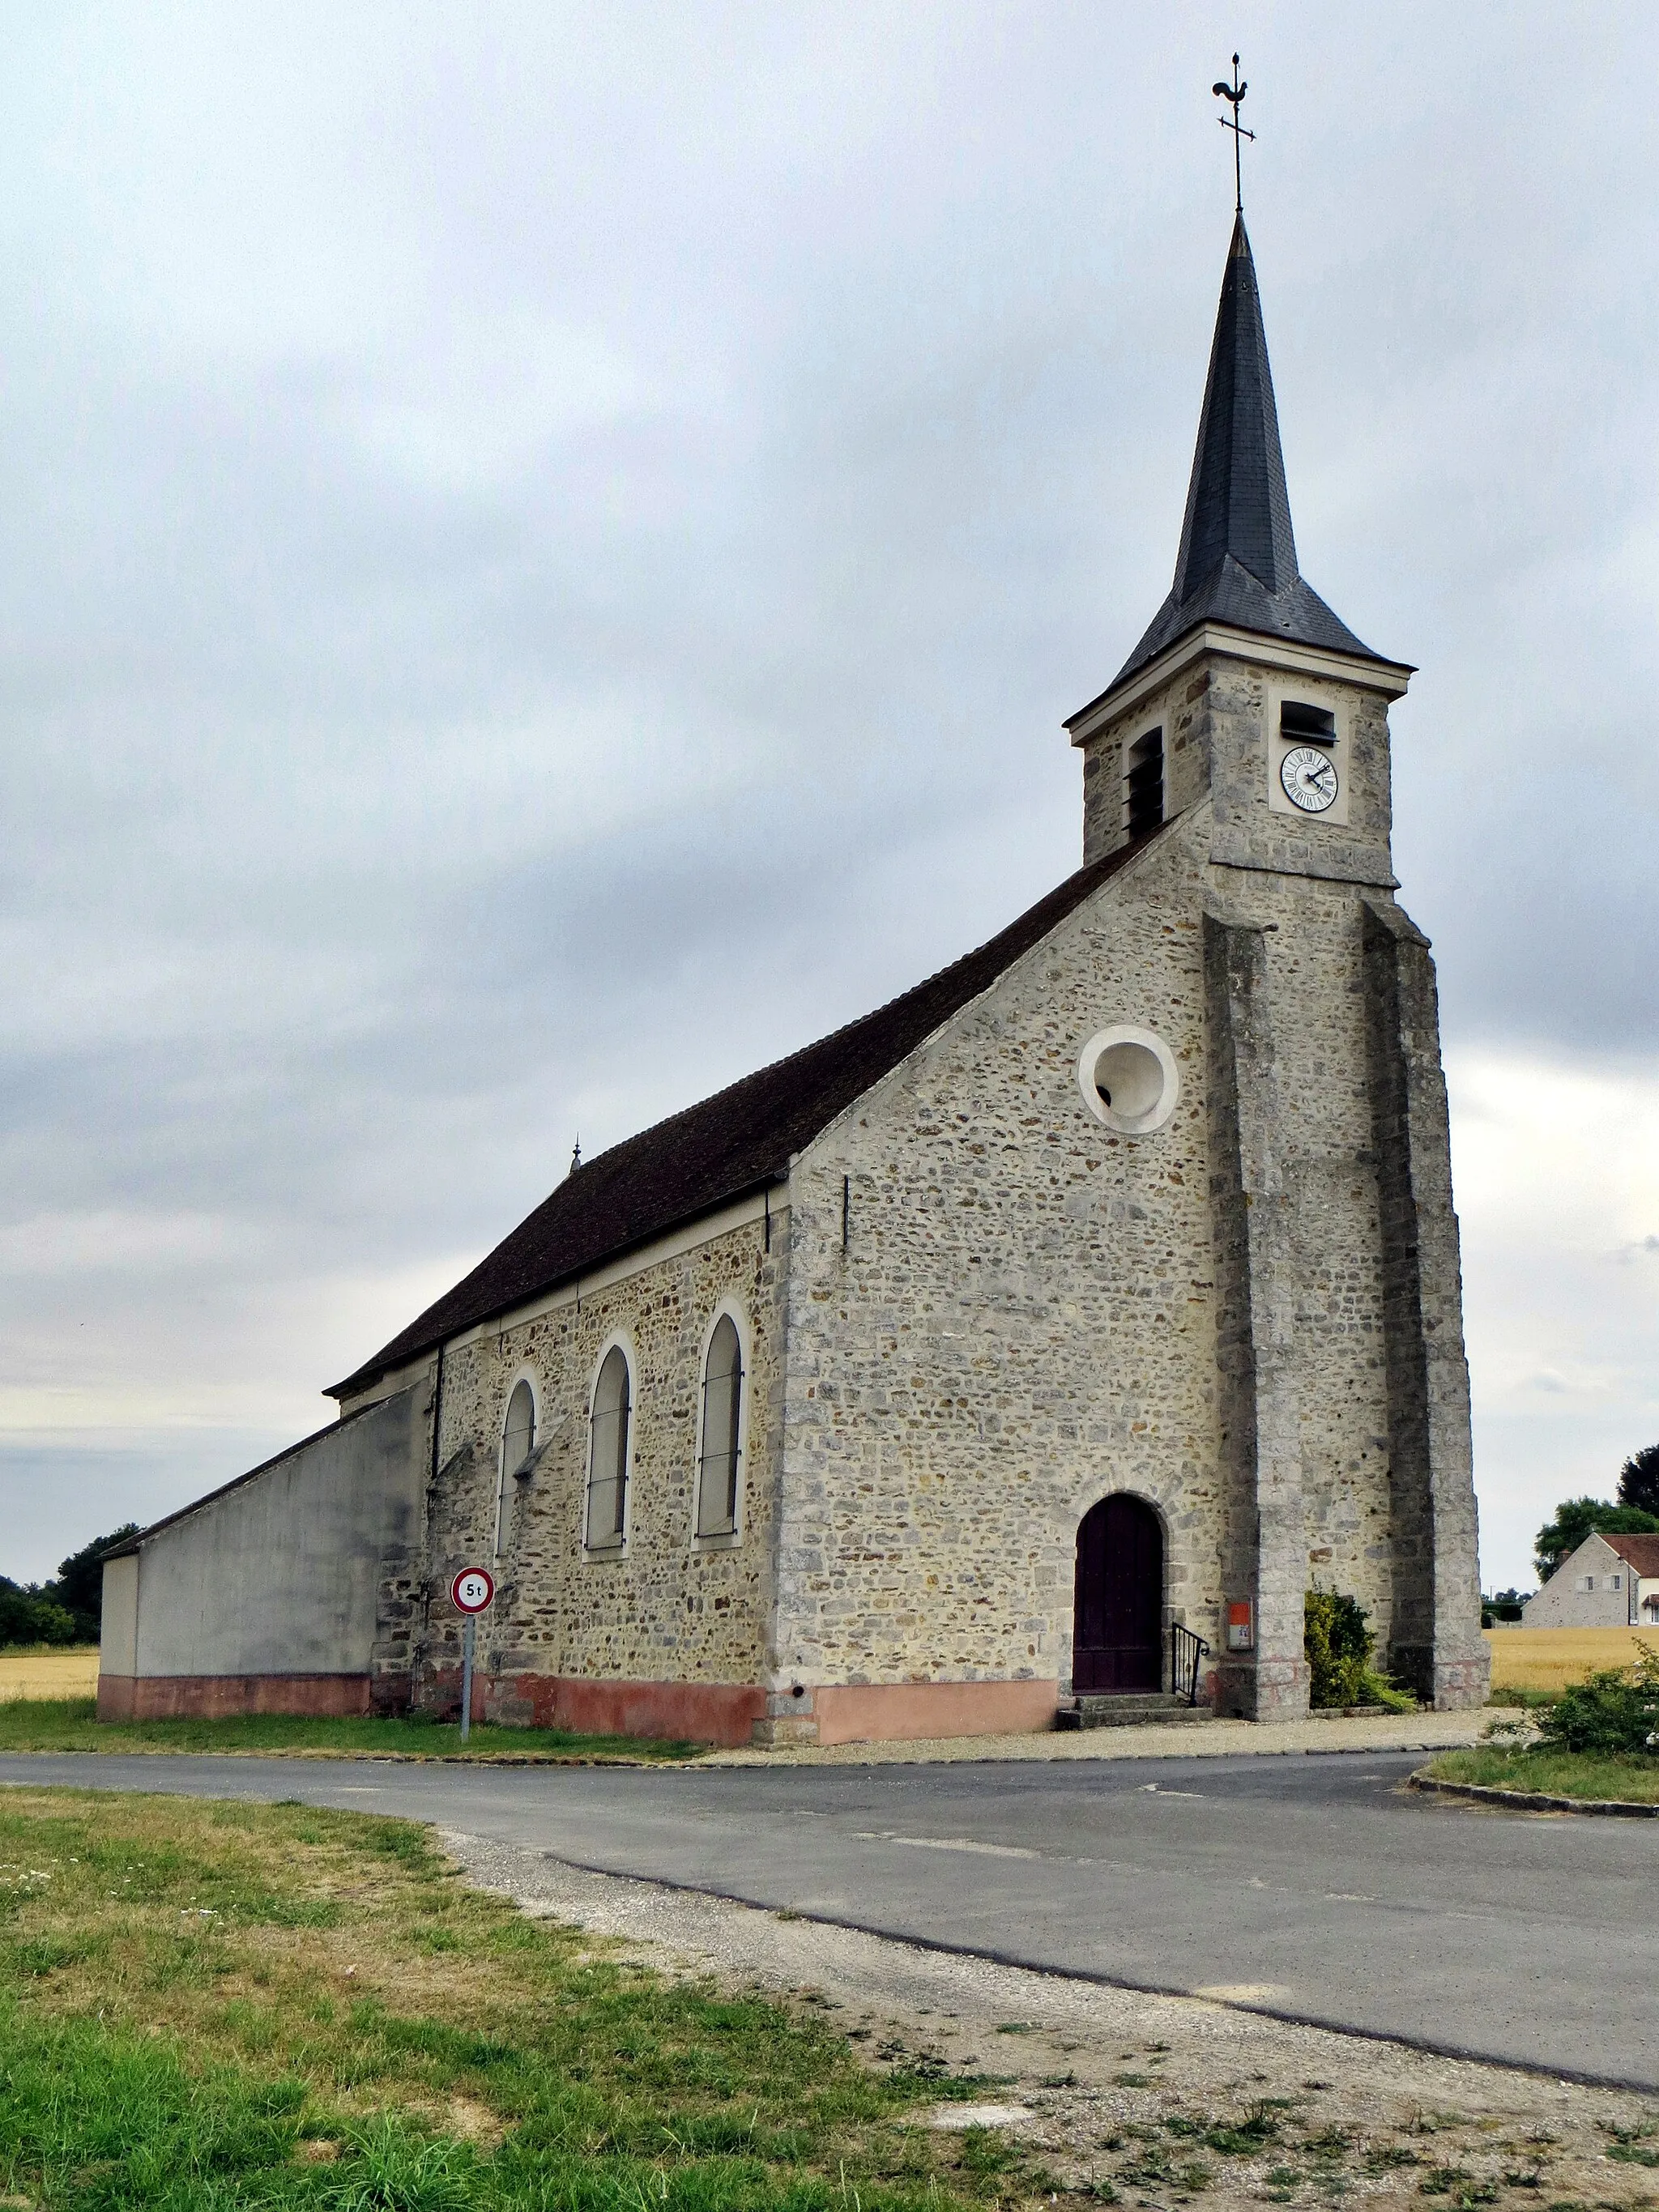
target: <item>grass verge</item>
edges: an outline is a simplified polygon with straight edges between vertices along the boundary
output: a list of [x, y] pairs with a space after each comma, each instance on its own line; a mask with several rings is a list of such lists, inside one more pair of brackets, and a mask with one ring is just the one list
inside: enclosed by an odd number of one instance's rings
[[217, 2212], [324, 2206], [334, 2212], [887, 2212], [1029, 2194], [1017, 2172], [978, 2172], [957, 2142], [902, 2124], [914, 2106], [979, 2086], [933, 2062], [867, 2065], [829, 2027], [763, 1998], [666, 1978], [629, 1960], [623, 1945], [523, 1916], [458, 1881], [419, 1826], [367, 1815], [55, 1790], [0, 1792], [0, 2194], [54, 2212]]
[[280, 1753], [308, 1751], [346, 1757], [386, 1755], [476, 1759], [610, 1759], [629, 1763], [699, 1756], [707, 1747], [684, 1742], [576, 1735], [562, 1730], [474, 1726], [465, 1747], [460, 1741], [459, 1725], [421, 1720], [252, 1715], [223, 1719], [98, 1723], [94, 1699], [15, 1698], [0, 1703], [0, 1753], [155, 1751]]
[[1545, 1750], [1482, 1747], [1443, 1753], [1429, 1762], [1426, 1771], [1434, 1778], [1491, 1787], [1594, 1800], [1659, 1803], [1659, 1759], [1644, 1756], [1597, 1756]]
[[1486, 1702], [1489, 1708], [1518, 1709], [1524, 1711], [1544, 1711], [1558, 1703], [1561, 1692], [1558, 1690], [1529, 1689], [1517, 1685], [1493, 1685]]

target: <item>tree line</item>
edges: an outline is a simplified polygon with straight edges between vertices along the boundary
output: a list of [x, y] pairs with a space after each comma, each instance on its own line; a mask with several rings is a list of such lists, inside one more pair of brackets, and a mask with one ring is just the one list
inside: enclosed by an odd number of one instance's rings
[[101, 1631], [102, 1556], [109, 1548], [138, 1533], [138, 1523], [130, 1522], [94, 1540], [62, 1561], [56, 1578], [45, 1583], [23, 1584], [0, 1575], [0, 1648], [36, 1645], [70, 1645], [98, 1643]]

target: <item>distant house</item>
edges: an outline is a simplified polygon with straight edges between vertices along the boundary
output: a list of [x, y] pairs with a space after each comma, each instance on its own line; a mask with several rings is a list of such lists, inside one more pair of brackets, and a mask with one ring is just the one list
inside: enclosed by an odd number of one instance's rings
[[1591, 1533], [1523, 1607], [1522, 1623], [1528, 1627], [1659, 1626], [1659, 1534], [1629, 1534]]

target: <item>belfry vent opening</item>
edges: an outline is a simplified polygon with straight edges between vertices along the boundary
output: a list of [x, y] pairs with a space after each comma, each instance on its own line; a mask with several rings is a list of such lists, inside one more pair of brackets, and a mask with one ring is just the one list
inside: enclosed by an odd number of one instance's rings
[[1333, 711], [1308, 703], [1286, 700], [1282, 702], [1280, 714], [1280, 733], [1285, 739], [1295, 738], [1297, 742], [1334, 746], [1337, 740], [1335, 717]]
[[1145, 733], [1130, 747], [1127, 782], [1127, 826], [1132, 838], [1155, 829], [1164, 820], [1164, 757], [1163, 729], [1159, 727]]

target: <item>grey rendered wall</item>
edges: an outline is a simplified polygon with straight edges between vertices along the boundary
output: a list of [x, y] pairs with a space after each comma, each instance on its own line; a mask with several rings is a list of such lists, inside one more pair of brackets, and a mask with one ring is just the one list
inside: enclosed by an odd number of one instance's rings
[[100, 1644], [100, 1674], [123, 1677], [135, 1674], [137, 1633], [138, 1558], [134, 1553], [107, 1562], [103, 1573]]
[[426, 1395], [409, 1389], [325, 1432], [248, 1480], [161, 1529], [142, 1546], [138, 1559], [135, 1674], [153, 1676], [368, 1673], [376, 1634], [377, 1595], [384, 1557], [414, 1540], [427, 1445]]

